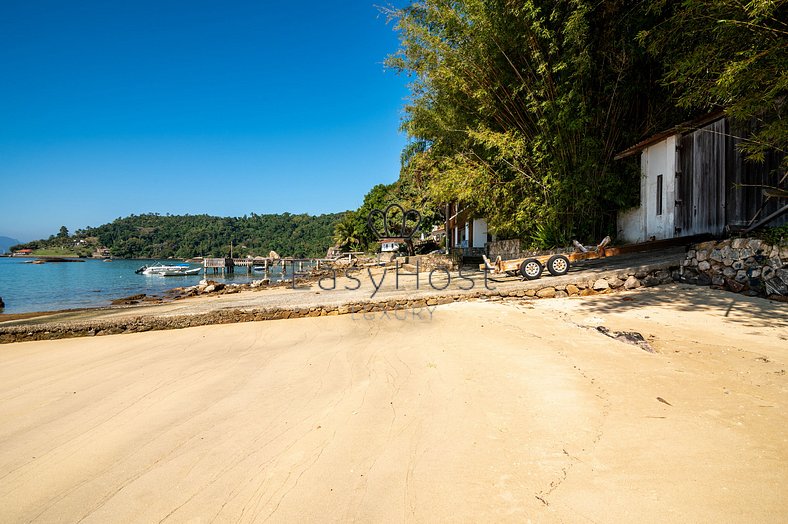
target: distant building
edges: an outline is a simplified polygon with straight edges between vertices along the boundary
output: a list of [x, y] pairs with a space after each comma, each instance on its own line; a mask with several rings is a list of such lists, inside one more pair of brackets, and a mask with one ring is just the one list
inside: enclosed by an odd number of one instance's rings
[[398, 240], [388, 238], [380, 239], [381, 245], [381, 252], [395, 252], [399, 250], [400, 246], [400, 241]]
[[34, 250], [30, 249], [21, 249], [16, 251], [12, 254], [15, 256], [28, 256], [32, 254]]

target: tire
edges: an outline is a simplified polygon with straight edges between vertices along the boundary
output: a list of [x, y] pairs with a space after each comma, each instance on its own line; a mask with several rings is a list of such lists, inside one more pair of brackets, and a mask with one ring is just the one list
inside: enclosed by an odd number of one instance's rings
[[541, 263], [535, 259], [526, 259], [521, 263], [520, 268], [520, 273], [523, 278], [529, 280], [535, 280], [541, 277], [543, 271], [543, 267]]
[[547, 264], [547, 268], [551, 275], [555, 276], [559, 276], [564, 275], [568, 272], [570, 265], [568, 258], [562, 255], [554, 255], [549, 258]]

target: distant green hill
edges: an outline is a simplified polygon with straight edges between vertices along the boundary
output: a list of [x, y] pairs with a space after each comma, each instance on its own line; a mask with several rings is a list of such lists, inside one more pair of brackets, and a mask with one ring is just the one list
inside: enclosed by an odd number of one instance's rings
[[10, 247], [19, 244], [20, 242], [19, 240], [4, 236], [0, 236], [0, 254], [8, 252]]
[[59, 247], [71, 248], [81, 254], [88, 254], [99, 247], [107, 247], [113, 257], [130, 258], [189, 258], [197, 256], [229, 256], [231, 242], [235, 258], [250, 255], [266, 255], [273, 249], [282, 256], [309, 257], [321, 257], [332, 244], [332, 236], [335, 223], [342, 218], [343, 213], [318, 215], [284, 213], [235, 217], [218, 217], [206, 215], [171, 215], [145, 214], [119, 218], [111, 223], [76, 231], [73, 235], [68, 235], [64, 228], [62, 233], [45, 240], [34, 241], [20, 246], [35, 249]]

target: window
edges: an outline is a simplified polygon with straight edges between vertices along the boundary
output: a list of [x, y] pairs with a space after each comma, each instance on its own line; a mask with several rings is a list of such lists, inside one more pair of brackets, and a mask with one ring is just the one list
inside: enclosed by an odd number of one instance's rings
[[661, 174], [657, 176], [656, 206], [656, 215], [662, 215], [663, 207], [663, 175]]

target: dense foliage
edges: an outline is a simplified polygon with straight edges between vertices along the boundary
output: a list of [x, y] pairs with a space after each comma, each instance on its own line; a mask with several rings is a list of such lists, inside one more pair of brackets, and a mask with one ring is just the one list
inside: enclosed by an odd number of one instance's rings
[[740, 124], [744, 122], [756, 133], [743, 147], [757, 161], [768, 147], [785, 150], [788, 137], [784, 107], [788, 83], [786, 1], [685, 0], [648, 2], [567, 0], [419, 0], [406, 7], [388, 11], [402, 40], [398, 53], [388, 59], [388, 65], [413, 78], [403, 126], [411, 140], [404, 153], [403, 174], [424, 180], [428, 198], [435, 202], [457, 202], [486, 218], [492, 231], [503, 237], [522, 239], [534, 246], [566, 245], [573, 237], [590, 242], [612, 232], [617, 210], [639, 203], [637, 163], [613, 161], [616, 153], [647, 136], [709, 110], [722, 108]]
[[155, 214], [132, 215], [98, 227], [75, 231], [74, 236], [62, 236], [63, 227], [57, 236], [15, 247], [37, 249], [66, 246], [73, 246], [77, 252], [84, 249], [81, 245], [104, 246], [110, 249], [112, 256], [128, 258], [188, 258], [198, 256], [229, 256], [231, 242], [234, 256], [241, 257], [251, 254], [265, 256], [273, 249], [283, 256], [310, 257], [323, 257], [331, 243], [331, 235], [335, 224], [342, 214], [328, 214], [316, 216], [284, 213], [280, 215], [273, 214], [244, 216], [239, 218], [202, 215], [166, 216]]
[[650, 9], [665, 20], [652, 29], [641, 33], [638, 38], [665, 66], [664, 84], [670, 88], [678, 104], [683, 107], [697, 109], [723, 108], [739, 127], [749, 127], [751, 132], [743, 144], [744, 151], [754, 160], [762, 160], [768, 148], [788, 153], [788, 0], [754, 0], [747, 2], [736, 0], [685, 0], [681, 2], [659, 0], [651, 3]]

